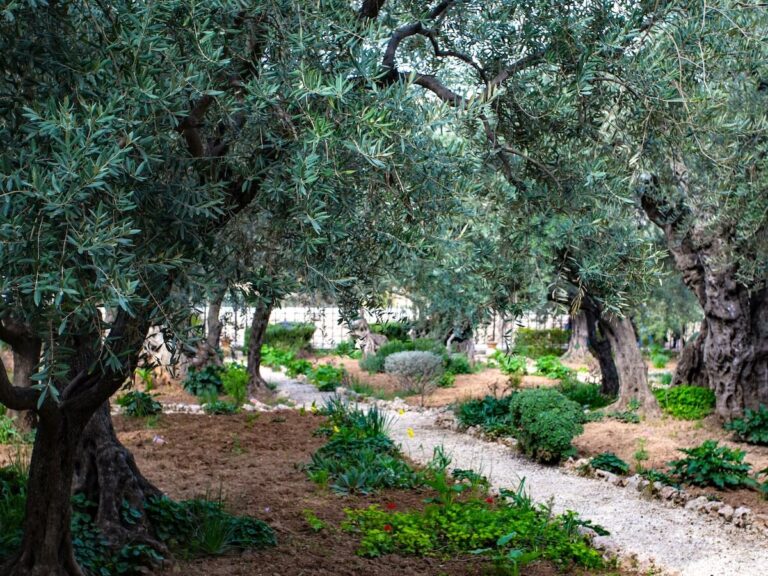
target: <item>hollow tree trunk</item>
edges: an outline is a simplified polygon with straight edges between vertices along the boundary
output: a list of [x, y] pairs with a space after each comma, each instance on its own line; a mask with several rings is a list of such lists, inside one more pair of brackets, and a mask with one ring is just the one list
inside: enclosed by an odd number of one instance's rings
[[587, 309], [584, 310], [587, 329], [587, 344], [592, 354], [598, 361], [602, 378], [601, 393], [607, 396], [617, 396], [619, 392], [619, 377], [612, 351], [611, 344], [608, 340], [598, 329], [598, 321], [597, 312]]
[[706, 339], [708, 331], [708, 324], [706, 320], [703, 320], [698, 335], [685, 345], [679, 359], [672, 381], [672, 386], [688, 385], [709, 388], [710, 386], [707, 372], [704, 366], [704, 343]]
[[741, 417], [746, 408], [757, 409], [760, 404], [768, 405], [768, 290], [763, 283], [757, 286], [747, 286], [738, 280], [738, 266], [726, 237], [709, 226], [690, 225], [692, 213], [685, 205], [671, 205], [649, 193], [644, 193], [641, 198], [643, 208], [648, 216], [665, 234], [666, 242], [686, 285], [696, 296], [704, 311], [707, 330], [700, 342], [702, 379], [716, 394], [716, 413], [725, 420]]
[[633, 403], [637, 404], [640, 412], [651, 418], [660, 416], [661, 412], [655, 397], [651, 391], [648, 379], [648, 370], [638, 345], [636, 333], [629, 317], [619, 318], [615, 316], [602, 317], [598, 322], [601, 330], [610, 345], [619, 380], [619, 388], [617, 402], [613, 404], [613, 409], [620, 411], [629, 409]]
[[255, 310], [250, 329], [248, 352], [248, 358], [249, 388], [251, 392], [266, 390], [266, 382], [260, 374], [261, 354], [261, 349], [267, 329], [272, 308], [269, 304], [260, 303]]
[[561, 359], [573, 362], [586, 362], [590, 356], [589, 352], [587, 318], [584, 311], [580, 310], [575, 314], [571, 314], [571, 332], [569, 340], [568, 349]]
[[[146, 501], [150, 498], [162, 495], [161, 491], [145, 478], [138, 469], [132, 454], [121, 444], [116, 435], [109, 410], [109, 404], [105, 403], [95, 413], [84, 430], [75, 459], [73, 493], [83, 493], [88, 500], [97, 505], [94, 521], [110, 546], [117, 550], [127, 543], [142, 543], [150, 546], [163, 555], [167, 553], [166, 547], [151, 535], [150, 522], [143, 512]], [[124, 503], [143, 514], [128, 525], [123, 522], [121, 513]]]
[[43, 410], [39, 418], [35, 443], [29, 471], [24, 534], [20, 550], [0, 571], [3, 576], [84, 576], [74, 557], [71, 537], [71, 506], [70, 502], [75, 456], [85, 423], [76, 417], [64, 414], [55, 409]]

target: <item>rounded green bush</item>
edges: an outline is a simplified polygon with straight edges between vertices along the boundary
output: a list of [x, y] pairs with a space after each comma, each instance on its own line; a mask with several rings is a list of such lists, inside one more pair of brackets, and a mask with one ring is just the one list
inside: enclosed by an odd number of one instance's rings
[[713, 411], [715, 404], [715, 394], [711, 389], [694, 386], [678, 386], [672, 388], [656, 390], [654, 392], [663, 411], [678, 419], [689, 420], [697, 420], [706, 417]]

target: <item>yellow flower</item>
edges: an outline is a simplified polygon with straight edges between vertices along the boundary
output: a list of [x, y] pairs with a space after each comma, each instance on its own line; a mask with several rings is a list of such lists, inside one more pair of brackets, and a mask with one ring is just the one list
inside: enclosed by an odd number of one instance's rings
[[400, 410], [399, 408], [398, 414], [402, 416], [403, 415], [405, 414], [405, 410], [401, 408]]
[[316, 414], [318, 411], [315, 401], [313, 401], [311, 405], [310, 411], [314, 414]]
[[414, 438], [415, 437], [415, 433], [413, 429], [409, 427], [408, 429], [407, 427], [407, 434], [410, 438]]

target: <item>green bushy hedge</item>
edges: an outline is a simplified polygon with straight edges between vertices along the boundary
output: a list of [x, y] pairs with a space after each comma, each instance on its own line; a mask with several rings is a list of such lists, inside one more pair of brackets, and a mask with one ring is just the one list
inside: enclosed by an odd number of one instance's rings
[[712, 413], [715, 405], [715, 395], [713, 391], [707, 388], [692, 386], [679, 386], [671, 388], [654, 390], [654, 393], [663, 411], [678, 419], [689, 420], [695, 420], [703, 418]]
[[570, 335], [570, 331], [561, 329], [550, 329], [540, 330], [524, 328], [519, 328], [515, 334], [515, 342], [514, 353], [519, 354], [533, 358], [550, 355], [557, 356], [561, 356], [565, 351], [567, 347]]
[[387, 321], [387, 322], [369, 324], [371, 332], [384, 335], [390, 340], [396, 340], [405, 341], [409, 340], [409, 332], [411, 328], [410, 324], [406, 322]]
[[312, 338], [316, 329], [315, 325], [308, 323], [300, 323], [282, 322], [284, 323], [271, 324], [267, 327], [263, 344], [270, 346], [289, 350], [295, 352], [311, 349]]
[[511, 424], [517, 429], [516, 436], [524, 452], [535, 460], [545, 463], [554, 463], [573, 453], [572, 439], [583, 432], [583, 417], [582, 408], [555, 389], [530, 389], [521, 391], [513, 395], [510, 404]]

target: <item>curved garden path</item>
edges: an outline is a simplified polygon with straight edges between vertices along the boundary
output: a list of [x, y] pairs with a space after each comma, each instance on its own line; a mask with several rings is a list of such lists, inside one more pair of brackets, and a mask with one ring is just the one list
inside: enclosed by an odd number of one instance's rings
[[[666, 574], [686, 576], [764, 576], [768, 571], [768, 540], [762, 536], [678, 507], [666, 506], [658, 501], [644, 499], [639, 493], [604, 482], [567, 474], [557, 468], [541, 466], [519, 456], [506, 446], [436, 426], [437, 410], [417, 411], [404, 406], [405, 410], [390, 410], [392, 421], [390, 432], [393, 439], [401, 444], [404, 453], [417, 462], [424, 464], [430, 461], [435, 447], [442, 446], [452, 459], [452, 467], [475, 470], [487, 476], [495, 488], [516, 488], [522, 478], [530, 495], [538, 502], [551, 502], [556, 513], [568, 509], [578, 512], [580, 516], [604, 527], [611, 533], [610, 539], [622, 558], [636, 558], [641, 566], [652, 563]], [[264, 375], [278, 386], [278, 391], [291, 398], [296, 405], [321, 405], [329, 395], [318, 391], [312, 386], [291, 380], [279, 373]]]

